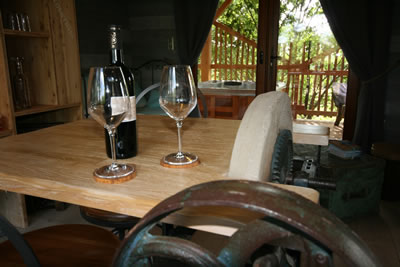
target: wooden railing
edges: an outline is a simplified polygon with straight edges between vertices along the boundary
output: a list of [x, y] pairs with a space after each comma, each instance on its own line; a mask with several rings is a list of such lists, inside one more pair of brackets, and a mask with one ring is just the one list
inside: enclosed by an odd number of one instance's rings
[[[278, 68], [278, 75], [277, 80], [286, 83], [284, 91], [288, 93], [292, 100], [292, 108], [295, 119], [298, 114], [307, 116], [308, 119], [314, 116], [327, 116], [331, 117], [337, 115], [337, 109], [334, 104], [332, 90], [332, 82], [347, 83], [348, 69], [348, 64], [340, 48], [333, 48], [322, 51], [321, 45], [317, 44], [315, 48], [311, 48], [309, 43], [305, 43], [298, 48], [293, 44], [284, 44], [279, 46], [278, 53], [282, 58]], [[311, 58], [307, 56], [309, 49], [315, 49], [316, 56]]]
[[[214, 22], [210, 33], [213, 41], [210, 47], [212, 51], [209, 61], [211, 63], [208, 67], [203, 61], [208, 61], [202, 57], [199, 67], [201, 77], [211, 77], [212, 80], [251, 80], [255, 81], [256, 65], [256, 57], [257, 43], [254, 41], [247, 38], [230, 28], [218, 22]], [[204, 75], [204, 72], [208, 72], [208, 75]]]
[[[328, 116], [332, 117], [337, 115], [337, 109], [334, 104], [332, 93], [332, 83], [335, 82], [343, 83], [347, 82], [348, 68], [347, 62], [340, 48], [322, 49], [322, 45], [318, 44], [311, 44], [310, 42], [301, 44], [280, 44], [278, 48], [278, 54], [282, 59], [278, 63], [278, 72], [277, 81], [285, 85], [283, 90], [288, 93], [292, 101], [293, 115], [296, 119], [298, 114], [308, 118], [315, 116]], [[257, 47], [256, 42], [245, 37], [223, 24], [214, 22], [206, 47], [203, 51], [199, 66], [199, 75], [201, 81], [212, 80], [248, 80], [255, 81], [256, 77]], [[307, 56], [312, 53], [308, 51], [313, 51], [314, 57]]]

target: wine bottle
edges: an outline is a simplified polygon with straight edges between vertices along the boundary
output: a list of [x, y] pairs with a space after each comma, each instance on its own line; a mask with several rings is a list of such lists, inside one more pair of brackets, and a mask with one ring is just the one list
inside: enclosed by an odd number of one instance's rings
[[[136, 156], [137, 152], [137, 142], [136, 119], [136, 103], [134, 85], [134, 78], [132, 72], [124, 64], [121, 34], [121, 27], [114, 25], [109, 26], [110, 50], [110, 66], [118, 66], [121, 68], [125, 78], [128, 89], [131, 107], [130, 115], [128, 113], [123, 121], [116, 129], [115, 136], [116, 158], [123, 159]], [[105, 130], [105, 137], [107, 154], [111, 159], [111, 149], [109, 136], [107, 130]]]

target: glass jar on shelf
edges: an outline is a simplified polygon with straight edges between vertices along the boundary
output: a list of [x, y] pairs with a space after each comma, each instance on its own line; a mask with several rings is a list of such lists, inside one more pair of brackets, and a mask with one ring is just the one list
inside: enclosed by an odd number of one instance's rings
[[12, 13], [8, 13], [7, 18], [6, 28], [13, 30], [31, 32], [30, 20], [28, 15], [26, 13], [22, 13], [10, 12]]

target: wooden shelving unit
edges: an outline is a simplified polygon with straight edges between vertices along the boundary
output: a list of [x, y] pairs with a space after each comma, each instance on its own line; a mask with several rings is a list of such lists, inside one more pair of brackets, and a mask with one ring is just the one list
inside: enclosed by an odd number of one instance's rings
[[[0, 115], [3, 119], [2, 126], [7, 129], [0, 130], [0, 139], [8, 136], [17, 134], [26, 125], [38, 126], [28, 129], [37, 129], [43, 125], [54, 125], [75, 120], [82, 118], [82, 92], [79, 53], [76, 19], [75, 4], [74, 0], [55, 1], [51, 0], [0, 0]], [[18, 111], [14, 109], [13, 90], [12, 82], [15, 71], [15, 63], [10, 58], [23, 57], [23, 70], [29, 85], [29, 92], [31, 97], [32, 107]], [[14, 193], [5, 193], [0, 190], [0, 201], [4, 205], [0, 205], [0, 213], [7, 214], [8, 219], [16, 226], [21, 227], [27, 226], [28, 220], [26, 212], [24, 196]], [[13, 12], [24, 13], [28, 15], [30, 19], [31, 32], [18, 31], [7, 29], [7, 25], [3, 25], [4, 17]]]
[[50, 36], [51, 35], [47, 32], [28, 32], [12, 30], [8, 29], [4, 29], [4, 34], [5, 36], [16, 37], [35, 38], [49, 38]]
[[[74, 0], [59, 1], [45, 0], [16, 0], [12, 1], [0, 0], [1, 15], [7, 16], [11, 12], [25, 13], [29, 16], [31, 24], [31, 32], [12, 30], [2, 24], [5, 20], [0, 17], [0, 115], [7, 118], [6, 125], [12, 134], [17, 134], [19, 123], [29, 117], [29, 123], [55, 123], [71, 121], [82, 117], [81, 105], [82, 101], [82, 94], [78, 43]], [[15, 110], [14, 107], [12, 82], [15, 71], [15, 63], [9, 59], [23, 56], [24, 60], [23, 65], [24, 73], [28, 81], [29, 92], [31, 96], [32, 107], [22, 110]]]
[[71, 103], [73, 104], [55, 105], [39, 105], [33, 106], [30, 108], [18, 111], [15, 112], [15, 117], [25, 116], [26, 115], [37, 114], [45, 112], [53, 111], [70, 108], [79, 107], [80, 107], [81, 103]]
[[6, 137], [12, 135], [12, 131], [10, 130], [0, 130], [0, 139], [2, 137]]

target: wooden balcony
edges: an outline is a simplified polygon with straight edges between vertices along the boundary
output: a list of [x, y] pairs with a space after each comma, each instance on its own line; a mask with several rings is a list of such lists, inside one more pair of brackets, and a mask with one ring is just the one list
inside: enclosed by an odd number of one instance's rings
[[[346, 83], [348, 74], [348, 64], [340, 48], [325, 48], [320, 44], [313, 44], [309, 43], [297, 44], [289, 44], [280, 44], [278, 48], [278, 55], [282, 58], [278, 63], [278, 70], [277, 81], [281, 84], [280, 89], [288, 94], [292, 101], [293, 119], [306, 118], [311, 119], [316, 116], [336, 117], [338, 112], [333, 100], [332, 91], [333, 82]], [[222, 81], [226, 80], [241, 81], [255, 81], [257, 46], [256, 42], [245, 37], [226, 26], [215, 21], [202, 53], [199, 66], [199, 83], [207, 81]], [[241, 119], [247, 107], [255, 96], [255, 87], [246, 91], [227, 88], [205, 87], [201, 88], [207, 99], [209, 117]], [[309, 52], [312, 48], [316, 56], [311, 57]]]

